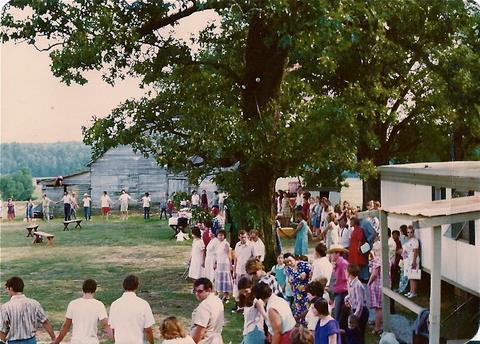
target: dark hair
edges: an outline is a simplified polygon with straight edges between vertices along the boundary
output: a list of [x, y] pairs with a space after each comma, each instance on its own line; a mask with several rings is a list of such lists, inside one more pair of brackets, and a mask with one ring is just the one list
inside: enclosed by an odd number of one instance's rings
[[319, 255], [321, 257], [325, 257], [327, 254], [327, 248], [325, 244], [321, 243], [320, 242], [317, 246], [316, 244], [315, 250]]
[[14, 276], [7, 280], [5, 285], [7, 288], [11, 288], [14, 292], [18, 292], [22, 293], [24, 288], [24, 283], [22, 279], [20, 277]]
[[203, 285], [206, 291], [207, 290], [211, 290], [213, 289], [213, 285], [212, 282], [207, 278], [203, 277], [196, 280], [195, 281], [193, 285], [194, 287], [195, 288], [201, 285]]
[[149, 196], [149, 192], [145, 192], [145, 195], [148, 197]]
[[360, 269], [358, 265], [350, 264], [349, 266], [348, 264], [347, 270], [348, 274], [349, 274], [354, 277], [357, 277], [359, 275]]
[[208, 228], [211, 228], [212, 226], [212, 221], [210, 220], [205, 220], [204, 222], [204, 226]]
[[220, 230], [216, 233], [217, 237], [219, 234], [223, 234], [226, 239], [226, 231], [224, 230]]
[[301, 255], [297, 257], [297, 260], [301, 261], [308, 262], [308, 257], [304, 255]]
[[104, 192], [102, 193], [106, 195], [107, 193], [107, 191], [102, 191]]
[[139, 283], [139, 278], [135, 275], [131, 274], [131, 275], [126, 276], [124, 280], [123, 281], [123, 287], [125, 291], [134, 291], [138, 289]]
[[295, 327], [292, 331], [290, 335], [291, 343], [294, 344], [313, 344], [314, 342], [313, 334], [310, 330], [303, 326], [298, 326], [300, 327]]
[[326, 300], [322, 299], [317, 299], [314, 304], [314, 307], [320, 315], [329, 315], [328, 303]]
[[399, 227], [402, 234], [406, 235], [407, 227], [408, 229], [407, 225], [404, 224]]
[[322, 297], [324, 293], [324, 284], [317, 280], [314, 281], [310, 282], [306, 287], [305, 291], [308, 293], [312, 294], [314, 296], [318, 297]]
[[195, 226], [192, 229], [192, 235], [193, 235], [198, 238], [202, 237], [201, 236], [201, 232], [199, 227]]
[[360, 219], [358, 217], [354, 217], [352, 220], [353, 225], [356, 226], [360, 226]]
[[255, 298], [264, 300], [269, 298], [272, 294], [272, 290], [267, 284], [263, 282], [258, 282], [260, 283], [255, 284], [252, 289], [252, 292], [255, 297]]
[[290, 257], [294, 257], [292, 253], [288, 252], [284, 254], [283, 255], [284, 259], [286, 259]]
[[97, 284], [95, 280], [91, 279], [87, 279], [83, 282], [82, 289], [84, 293], [94, 293], [96, 293], [95, 292], [97, 288]]
[[[252, 291], [249, 296], [246, 296], [242, 294], [239, 294], [239, 306], [241, 307], [245, 307], [245, 306], [249, 307], [253, 306], [254, 296]], [[238, 289], [239, 291], [244, 289], [251, 288], [254, 286], [254, 280], [247, 276], [243, 276], [238, 282]]]

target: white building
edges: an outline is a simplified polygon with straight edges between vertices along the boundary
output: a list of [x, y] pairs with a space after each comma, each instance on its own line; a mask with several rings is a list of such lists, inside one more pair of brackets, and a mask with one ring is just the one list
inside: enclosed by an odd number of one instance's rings
[[[410, 204], [431, 202], [436, 200], [470, 196], [480, 196], [480, 161], [457, 161], [451, 162], [420, 163], [384, 166], [379, 167], [381, 178], [381, 192], [382, 208], [387, 209]], [[441, 232], [442, 236], [441, 245], [441, 274], [443, 280], [480, 297], [480, 268], [472, 268], [472, 264], [478, 263], [480, 256], [480, 217], [474, 220], [451, 225], [443, 225]], [[421, 263], [424, 270], [430, 272], [432, 268], [432, 228], [423, 228], [416, 231], [416, 235], [421, 241]], [[398, 229], [401, 224], [411, 224], [400, 218], [392, 216], [388, 218], [388, 226], [392, 229]]]

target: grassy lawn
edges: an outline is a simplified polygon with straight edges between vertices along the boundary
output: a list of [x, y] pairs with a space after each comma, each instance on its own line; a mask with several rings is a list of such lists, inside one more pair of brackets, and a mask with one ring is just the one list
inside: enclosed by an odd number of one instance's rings
[[[124, 276], [130, 273], [136, 273], [140, 278], [141, 286], [138, 295], [150, 303], [157, 323], [167, 316], [174, 315], [181, 318], [189, 329], [191, 313], [198, 303], [191, 292], [192, 284], [181, 277], [185, 267], [184, 262], [188, 259], [191, 242], [181, 243], [168, 240], [172, 232], [165, 221], [153, 220], [145, 222], [141, 216], [131, 216], [127, 222], [120, 221], [117, 216], [106, 222], [96, 216], [92, 222], [85, 223], [82, 230], [72, 230], [64, 232], [61, 220], [54, 220], [47, 224], [40, 221], [39, 230], [55, 234], [55, 247], [48, 247], [44, 244], [31, 245], [32, 239], [26, 237], [26, 223], [19, 221], [11, 223], [3, 222], [1, 226], [1, 281], [2, 285], [8, 277], [15, 275], [21, 276], [26, 284], [25, 294], [40, 301], [55, 329], [59, 330], [62, 323], [68, 302], [81, 295], [81, 286], [84, 278], [94, 278], [99, 286], [96, 295], [107, 307], [122, 294], [122, 281]], [[240, 343], [243, 326], [243, 317], [230, 312], [231, 305], [226, 305], [226, 323], [223, 333], [226, 342]], [[48, 335], [41, 329], [37, 336], [42, 340], [48, 340]], [[8, 300], [8, 295], [3, 291], [0, 298], [2, 303]], [[155, 337], [161, 342], [157, 324], [155, 326]], [[103, 343], [111, 343], [107, 339]]]

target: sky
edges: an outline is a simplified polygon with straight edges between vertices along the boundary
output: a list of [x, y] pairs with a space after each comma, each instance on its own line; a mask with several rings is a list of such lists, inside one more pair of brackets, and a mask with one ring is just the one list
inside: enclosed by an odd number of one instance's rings
[[[111, 110], [128, 98], [140, 98], [145, 92], [138, 87], [138, 80], [131, 78], [119, 82], [113, 87], [101, 81], [101, 74], [97, 72], [89, 72], [87, 78], [89, 82], [82, 86], [74, 84], [67, 86], [54, 77], [50, 69], [50, 59], [47, 52], [40, 52], [27, 44], [15, 44], [8, 42], [0, 46], [0, 143], [16, 142], [29, 143], [68, 141], [82, 141], [81, 126], [90, 126], [93, 114], [100, 118], [108, 115]], [[179, 37], [188, 38], [191, 33], [197, 32], [209, 22], [217, 17], [214, 13], [203, 13], [184, 20], [176, 30]], [[6, 3], [2, 0], [0, 4]]]

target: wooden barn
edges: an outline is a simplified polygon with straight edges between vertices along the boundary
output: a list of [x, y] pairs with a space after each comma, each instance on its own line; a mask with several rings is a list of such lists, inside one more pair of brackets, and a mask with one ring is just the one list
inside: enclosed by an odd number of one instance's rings
[[[154, 159], [145, 157], [141, 154], [134, 152], [131, 146], [119, 146], [108, 151], [100, 157], [88, 164], [88, 170], [63, 177], [61, 184], [58, 178], [43, 178], [36, 181], [41, 184], [43, 192], [51, 199], [55, 201], [60, 200], [65, 188], [76, 193], [79, 204], [84, 193], [91, 195], [93, 202], [93, 208], [100, 208], [100, 197], [106, 190], [113, 202], [117, 201], [122, 189], [126, 190], [134, 200], [130, 204], [130, 208], [141, 207], [141, 203], [135, 201], [140, 199], [148, 191], [154, 204], [164, 200], [174, 192], [189, 192], [190, 188], [186, 176], [173, 174], [166, 169], [157, 165]], [[63, 206], [59, 205], [55, 207], [54, 212], [60, 214], [63, 210]], [[120, 206], [117, 202], [114, 207]]]

